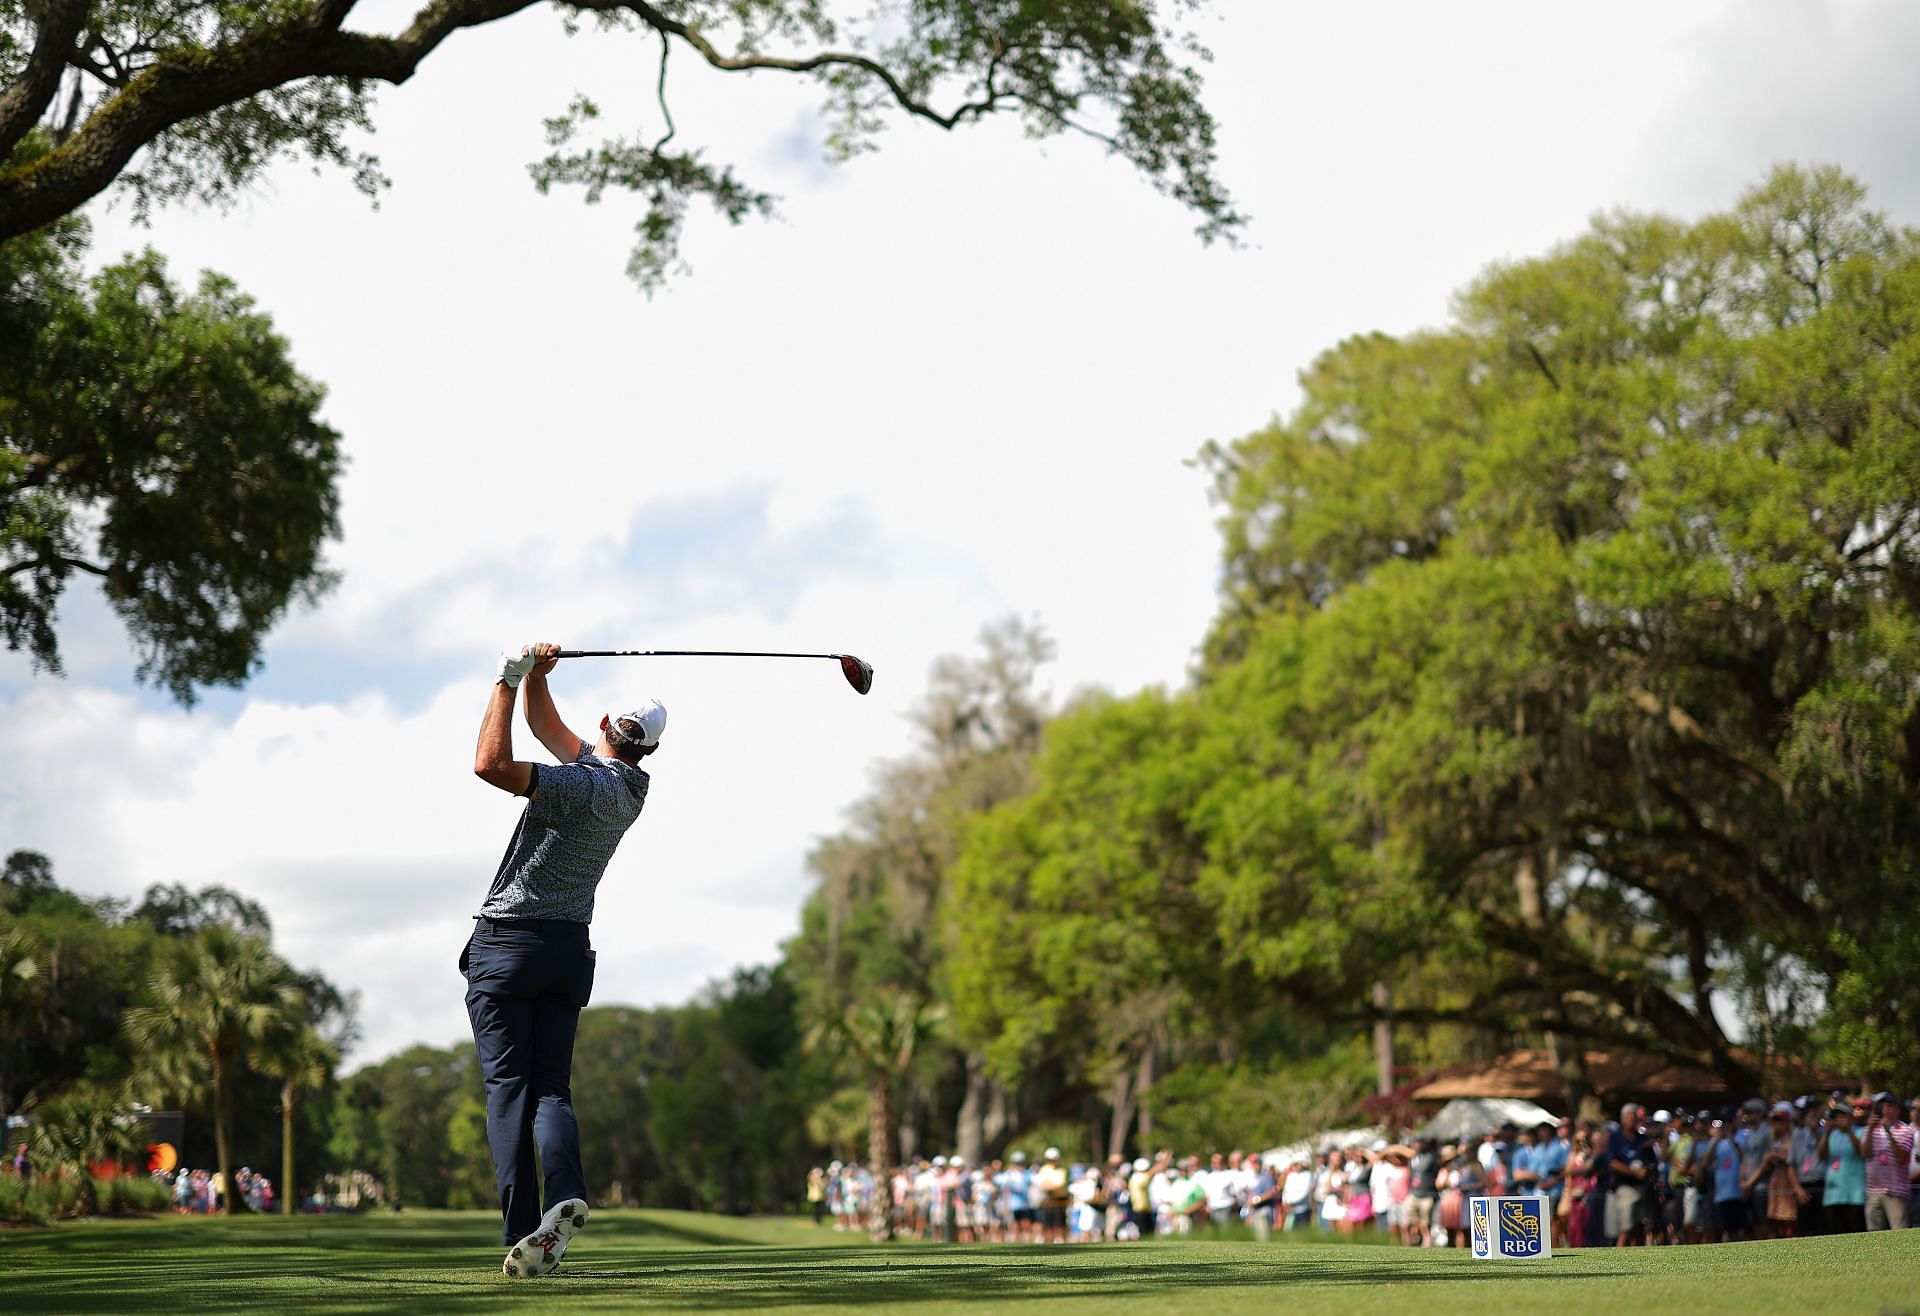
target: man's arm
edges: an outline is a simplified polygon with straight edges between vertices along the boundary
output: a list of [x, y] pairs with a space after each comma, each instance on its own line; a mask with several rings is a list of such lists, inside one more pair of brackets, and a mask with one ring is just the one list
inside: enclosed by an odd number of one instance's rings
[[513, 759], [511, 736], [512, 715], [516, 692], [504, 679], [494, 683], [479, 733], [474, 766], [475, 774], [491, 785], [515, 795], [535, 796], [533, 764]]
[[531, 648], [538, 661], [523, 683], [527, 694], [524, 711], [527, 724], [544, 747], [562, 764], [573, 762], [577, 758], [582, 739], [564, 724], [552, 699], [546, 678], [557, 662], [560, 645], [540, 642]]

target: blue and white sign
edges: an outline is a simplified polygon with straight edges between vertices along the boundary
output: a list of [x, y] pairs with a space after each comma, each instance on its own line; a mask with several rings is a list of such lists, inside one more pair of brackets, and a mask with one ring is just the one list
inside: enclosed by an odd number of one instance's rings
[[1472, 1253], [1476, 1259], [1545, 1259], [1551, 1255], [1551, 1234], [1548, 1199], [1533, 1195], [1494, 1197], [1471, 1196], [1468, 1202]]

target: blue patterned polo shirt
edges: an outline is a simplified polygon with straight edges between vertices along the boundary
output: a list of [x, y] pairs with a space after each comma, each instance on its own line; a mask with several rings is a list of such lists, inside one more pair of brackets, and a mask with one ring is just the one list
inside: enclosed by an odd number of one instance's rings
[[647, 772], [612, 758], [595, 756], [583, 740], [573, 762], [562, 765], [533, 764], [535, 794], [522, 813], [478, 916], [505, 919], [542, 919], [591, 923], [596, 889], [625, 831], [639, 816], [650, 784]]

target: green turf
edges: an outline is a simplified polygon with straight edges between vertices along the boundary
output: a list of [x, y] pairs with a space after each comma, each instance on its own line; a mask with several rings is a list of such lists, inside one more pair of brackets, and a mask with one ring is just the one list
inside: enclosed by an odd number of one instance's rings
[[1052, 1312], [1142, 1310], [1286, 1309], [1290, 1311], [1480, 1313], [1497, 1310], [1686, 1312], [1920, 1312], [1920, 1232], [1714, 1247], [1571, 1252], [1544, 1262], [1478, 1263], [1462, 1253], [1355, 1246], [1192, 1242], [1093, 1247], [872, 1247], [855, 1237], [793, 1221], [731, 1219], [671, 1212], [596, 1211], [557, 1276], [535, 1281], [510, 1281], [498, 1273], [497, 1218], [478, 1213], [428, 1212], [400, 1216], [99, 1221], [0, 1233], [0, 1308], [8, 1312], [285, 1311], [403, 1312], [612, 1311], [648, 1308], [799, 1310], [908, 1304], [924, 1310], [978, 1313], [1023, 1303]]

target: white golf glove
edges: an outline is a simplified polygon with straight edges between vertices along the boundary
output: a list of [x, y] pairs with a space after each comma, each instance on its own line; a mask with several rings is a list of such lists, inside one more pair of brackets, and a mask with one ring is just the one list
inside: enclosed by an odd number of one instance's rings
[[539, 661], [529, 652], [517, 652], [510, 650], [503, 650], [500, 657], [500, 667], [497, 680], [507, 685], [509, 689], [516, 689], [522, 679], [530, 673]]

